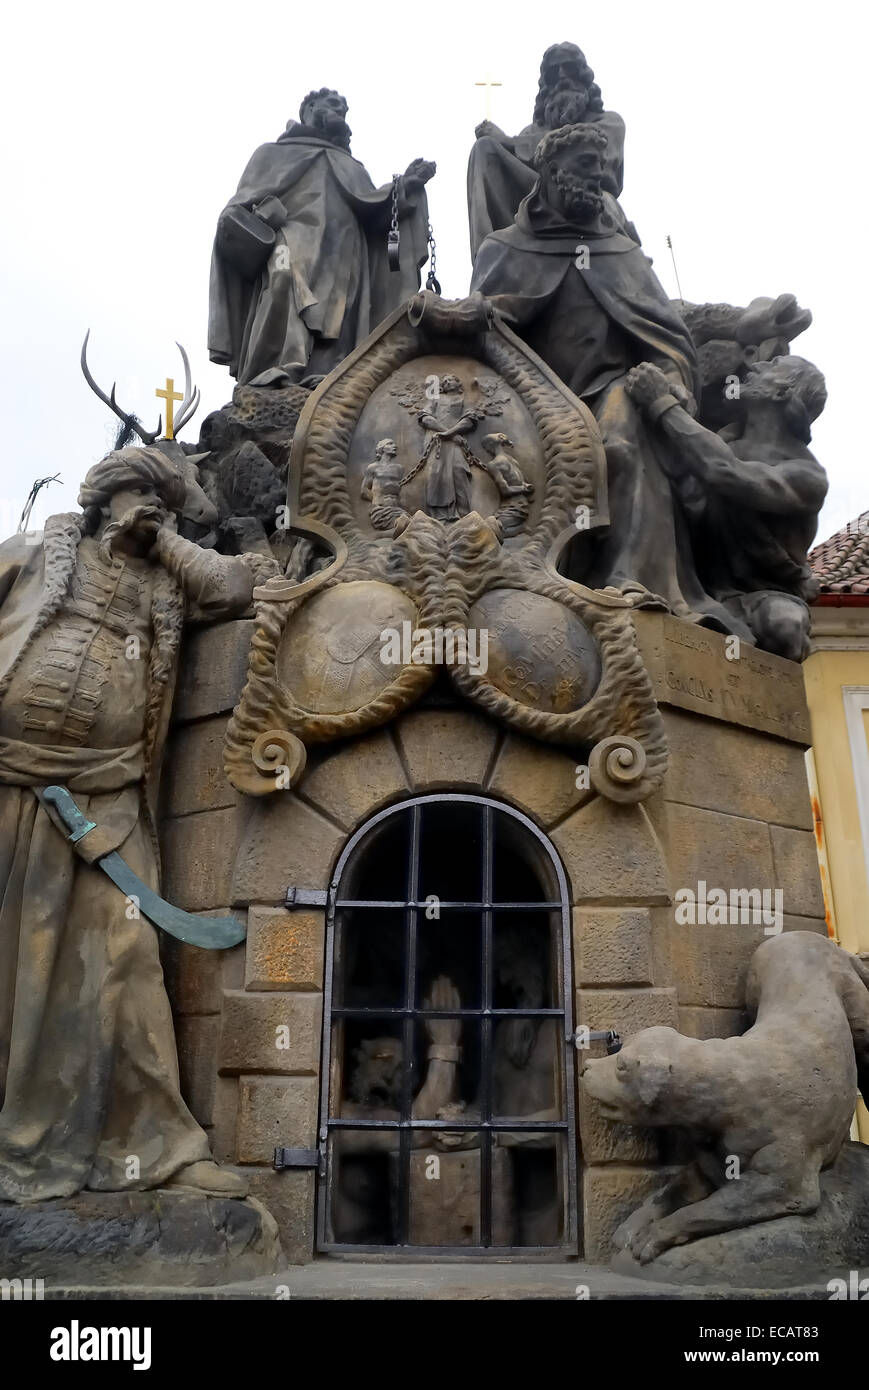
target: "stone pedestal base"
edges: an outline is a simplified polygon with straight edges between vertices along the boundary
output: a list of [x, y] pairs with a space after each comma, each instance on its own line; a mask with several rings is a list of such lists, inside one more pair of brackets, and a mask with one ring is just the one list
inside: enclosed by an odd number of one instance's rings
[[849, 1271], [857, 1271], [858, 1280], [869, 1275], [869, 1146], [848, 1142], [834, 1166], [821, 1175], [821, 1204], [813, 1214], [788, 1216], [702, 1239], [668, 1250], [647, 1265], [640, 1265], [626, 1251], [619, 1252], [612, 1261], [613, 1271], [671, 1285], [726, 1286], [748, 1290], [784, 1289], [820, 1281], [824, 1286], [835, 1277], [844, 1278], [847, 1286]]
[[[382, 729], [313, 749], [297, 788], [263, 798], [241, 798], [223, 774], [222, 751], [227, 722], [244, 683], [253, 625], [248, 619], [191, 630], [186, 640], [166, 768], [163, 820], [164, 896], [187, 911], [247, 916], [248, 941], [225, 954], [172, 945], [167, 952], [169, 991], [175, 1010], [183, 1094], [222, 1162], [243, 1166], [254, 1191], [276, 1215], [289, 1259], [300, 1262], [314, 1258], [317, 1171], [269, 1167], [275, 1146], [313, 1148], [317, 1142], [326, 925], [324, 905], [309, 902], [285, 908], [288, 885], [327, 895], [335, 863], [351, 835], [378, 811], [405, 798], [443, 792], [481, 794], [524, 812], [551, 840], [567, 875], [572, 917], [575, 1020], [593, 1030], [617, 1029], [625, 1039], [647, 1026], [671, 1026], [695, 1038], [728, 1037], [745, 1031], [745, 979], [753, 952], [769, 936], [762, 920], [684, 922], [676, 917], [676, 892], [755, 890], [781, 903], [781, 930], [826, 931], [804, 757], [810, 731], [800, 666], [744, 645], [737, 655], [723, 635], [654, 611], [636, 611], [632, 619], [666, 729], [671, 761], [662, 787], [640, 805], [615, 803], [584, 788], [576, 773], [581, 754], [519, 736], [465, 705], [420, 702]], [[612, 1233], [684, 1157], [658, 1130], [610, 1125], [581, 1090], [578, 1107], [582, 1256], [599, 1269], [613, 1257]], [[412, 1243], [442, 1244], [448, 1227], [470, 1242], [477, 1221], [470, 1156], [447, 1171], [442, 1157], [440, 1184], [426, 1178], [424, 1161], [415, 1157]], [[289, 1027], [290, 1047], [275, 1050], [276, 1028]], [[498, 1222], [499, 1187], [493, 1186], [493, 1222]]]
[[0, 1274], [8, 1278], [43, 1279], [48, 1293], [52, 1285], [109, 1286], [117, 1285], [207, 1287], [255, 1279], [273, 1273], [283, 1262], [276, 1223], [266, 1209], [253, 1199], [242, 1200], [151, 1191], [127, 1193], [81, 1193], [73, 1197], [29, 1205], [0, 1204]]

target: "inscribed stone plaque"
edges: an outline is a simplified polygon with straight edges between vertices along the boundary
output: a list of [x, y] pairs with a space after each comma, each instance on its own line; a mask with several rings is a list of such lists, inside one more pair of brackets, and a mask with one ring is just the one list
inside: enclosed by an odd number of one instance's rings
[[633, 616], [639, 644], [659, 704], [668, 704], [775, 735], [807, 746], [812, 741], [802, 671], [800, 665], [741, 642], [738, 656], [729, 660], [726, 654], [734, 642], [722, 634], [667, 615], [639, 611]]

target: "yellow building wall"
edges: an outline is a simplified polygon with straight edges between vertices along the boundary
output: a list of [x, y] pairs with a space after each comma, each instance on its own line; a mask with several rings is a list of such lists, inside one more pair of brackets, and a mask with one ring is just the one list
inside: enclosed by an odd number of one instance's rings
[[[814, 772], [817, 781], [816, 830], [823, 840], [822, 871], [830, 931], [846, 950], [869, 953], [869, 881], [858, 807], [855, 775], [842, 689], [848, 686], [869, 687], [869, 650], [818, 650], [813, 651], [803, 666], [812, 728]], [[861, 1101], [858, 1106], [859, 1137], [869, 1144], [869, 1112]], [[867, 723], [865, 716], [860, 727], [867, 738]], [[828, 873], [823, 874], [825, 857]]]

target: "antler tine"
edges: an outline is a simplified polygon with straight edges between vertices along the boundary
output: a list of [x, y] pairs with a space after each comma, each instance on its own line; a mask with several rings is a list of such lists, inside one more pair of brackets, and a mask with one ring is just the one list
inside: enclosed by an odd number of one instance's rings
[[153, 433], [147, 432], [137, 419], [123, 410], [116, 402], [116, 382], [113, 383], [109, 397], [98, 386], [89, 369], [86, 356], [90, 330], [88, 329], [83, 342], [80, 360], [81, 367], [85, 378], [89, 386], [101, 401], [105, 404], [141, 438], [146, 445], [152, 445], [160, 433], [162, 422], [162, 416], [158, 424], [157, 430]]
[[186, 408], [180, 419], [180, 425], [176, 425], [176, 430], [184, 425], [192, 418], [199, 406], [201, 395], [199, 388], [197, 387], [194, 392], [189, 404], [189, 408]]
[[200, 398], [200, 392], [198, 388], [193, 389], [191, 370], [188, 356], [182, 345], [176, 342], [182, 357], [185, 374], [185, 380], [184, 397], [180, 406], [178, 414], [175, 418], [173, 433], [177, 436], [178, 432], [192, 417], [198, 406]]
[[113, 383], [111, 398], [107, 397], [97, 384], [89, 369], [86, 355], [90, 329], [88, 329], [83, 342], [80, 358], [80, 364], [87, 383], [100, 400], [112, 409], [114, 413], [119, 414], [119, 409], [114, 402], [114, 393], [115, 387]]

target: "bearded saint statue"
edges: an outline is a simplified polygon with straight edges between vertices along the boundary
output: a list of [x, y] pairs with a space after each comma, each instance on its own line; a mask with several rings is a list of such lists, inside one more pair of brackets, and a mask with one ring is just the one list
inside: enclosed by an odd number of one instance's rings
[[568, 576], [596, 588], [617, 587], [637, 601], [665, 608], [674, 615], [754, 641], [744, 618], [706, 591], [697, 573], [683, 503], [672, 483], [672, 445], [637, 408], [626, 390], [627, 374], [640, 363], [651, 362], [660, 369], [675, 400], [694, 411], [699, 384], [695, 349], [688, 330], [674, 310], [640, 245], [619, 217], [618, 203], [604, 188], [608, 140], [597, 124], [585, 122], [546, 134], [535, 153], [536, 182], [508, 228], [491, 233], [479, 248], [470, 290], [484, 295], [528, 344], [590, 409], [596, 418], [606, 452], [611, 525], [578, 538], [571, 555]]
[[[69, 1196], [81, 1190], [126, 1191], [168, 1186], [221, 1196], [245, 1196], [243, 1180], [213, 1162], [206, 1137], [181, 1098], [172, 1020], [161, 969], [156, 931], [93, 862], [115, 849], [145, 884], [158, 890], [158, 854], [154, 817], [159, 769], [172, 700], [182, 626], [189, 606], [203, 617], [230, 617], [248, 607], [257, 574], [251, 557], [218, 555], [176, 535], [175, 516], [185, 506], [186, 484], [171, 460], [153, 447], [116, 450], [89, 470], [78, 499], [84, 513], [49, 517], [41, 540], [20, 533], [0, 546], [0, 1200], [24, 1203]], [[63, 784], [95, 826], [76, 850], [42, 793], [50, 784]]]
[[471, 251], [474, 259], [487, 234], [510, 226], [521, 202], [535, 185], [537, 175], [533, 164], [535, 152], [545, 133], [569, 125], [589, 122], [607, 136], [607, 151], [602, 174], [602, 188], [617, 200], [623, 189], [625, 124], [617, 113], [604, 110], [600, 89], [582, 51], [573, 43], [559, 43], [547, 49], [541, 61], [539, 84], [532, 123], [512, 138], [487, 119], [476, 127], [476, 142], [470, 154], [467, 182]]

